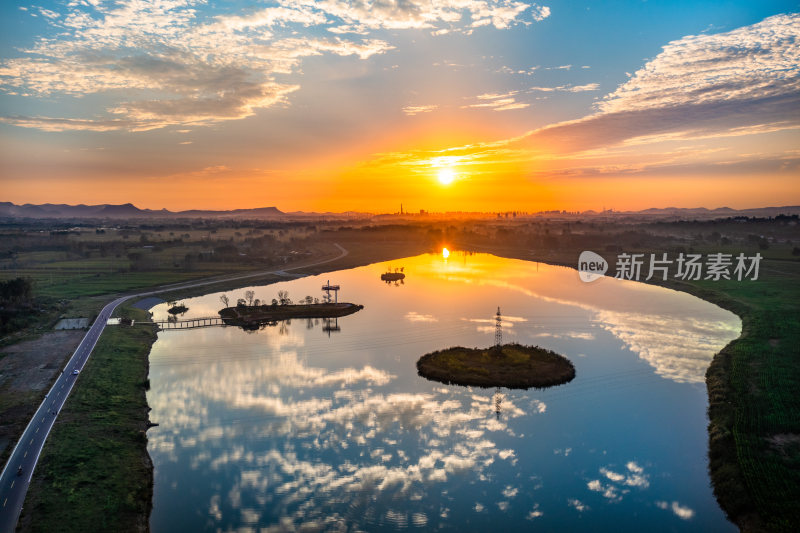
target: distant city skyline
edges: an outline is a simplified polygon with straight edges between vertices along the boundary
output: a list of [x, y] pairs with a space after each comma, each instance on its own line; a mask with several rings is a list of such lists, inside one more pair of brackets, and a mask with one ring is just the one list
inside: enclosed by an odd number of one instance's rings
[[492, 0], [412, 0], [401, 2], [283, 0], [264, 2], [177, 0], [55, 0], [32, 5], [11, 1], [0, 5], [0, 200], [17, 203], [132, 204], [144, 209], [230, 209], [275, 206], [284, 211], [330, 211], [397, 212], [402, 201], [405, 211], [444, 211], [636, 210], [667, 207], [748, 208], [800, 204], [800, 4], [796, 2], [697, 1], [595, 2]]

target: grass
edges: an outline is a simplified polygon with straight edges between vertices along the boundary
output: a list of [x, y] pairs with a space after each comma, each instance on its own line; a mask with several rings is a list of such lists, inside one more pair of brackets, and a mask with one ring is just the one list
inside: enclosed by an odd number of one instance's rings
[[[763, 278], [751, 283], [726, 282], [710, 287], [708, 283], [696, 284], [694, 292], [739, 314], [743, 321], [743, 335], [727, 346], [714, 360], [707, 374], [710, 404], [709, 449], [712, 478], [717, 497], [731, 516], [738, 517], [743, 529], [779, 531], [792, 531], [800, 524], [800, 450], [796, 443], [800, 435], [800, 397], [796, 392], [800, 386], [800, 329], [800, 265], [794, 261], [763, 271]], [[789, 444], [778, 444], [782, 436], [791, 436]]]
[[[146, 530], [151, 505], [152, 469], [146, 450], [147, 439], [145, 431], [148, 423], [146, 392], [148, 385], [148, 353], [156, 335], [152, 329], [140, 327], [110, 327], [105, 330], [48, 439], [29, 490], [20, 524], [23, 531], [41, 532], [100, 531], [118, 532]], [[126, 307], [121, 314], [139, 320], [146, 320], [146, 312]]]

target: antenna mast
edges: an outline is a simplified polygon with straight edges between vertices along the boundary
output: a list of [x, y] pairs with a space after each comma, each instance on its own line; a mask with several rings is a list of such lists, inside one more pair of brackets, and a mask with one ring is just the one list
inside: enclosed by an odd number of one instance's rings
[[495, 347], [500, 348], [502, 344], [502, 321], [500, 307], [498, 306], [496, 317], [495, 340]]

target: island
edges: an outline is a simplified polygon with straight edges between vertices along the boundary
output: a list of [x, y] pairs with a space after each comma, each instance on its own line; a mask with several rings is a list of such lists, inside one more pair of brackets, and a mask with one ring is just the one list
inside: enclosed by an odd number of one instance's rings
[[351, 303], [325, 303], [300, 304], [240, 306], [226, 307], [218, 312], [226, 325], [245, 326], [292, 319], [336, 318], [349, 315], [360, 311], [365, 306]]
[[173, 305], [169, 310], [168, 308], [168, 313], [172, 314], [173, 315], [182, 314], [188, 311], [188, 309], [182, 302], [181, 304], [177, 304]]
[[474, 348], [454, 347], [426, 354], [417, 361], [418, 374], [428, 379], [448, 384], [484, 387], [501, 387], [521, 389], [536, 388], [543, 388], [567, 383], [575, 377], [574, 365], [564, 356], [537, 346], [525, 346], [518, 344], [506, 344], [489, 348]]

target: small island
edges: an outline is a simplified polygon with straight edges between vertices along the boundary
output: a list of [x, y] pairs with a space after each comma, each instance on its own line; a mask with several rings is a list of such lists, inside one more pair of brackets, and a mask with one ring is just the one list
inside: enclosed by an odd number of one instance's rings
[[239, 326], [293, 319], [318, 318], [336, 318], [349, 315], [363, 309], [363, 305], [348, 303], [313, 303], [305, 304], [267, 305], [226, 307], [218, 312], [226, 324]]
[[517, 344], [507, 344], [488, 348], [475, 348], [453, 347], [424, 355], [417, 362], [418, 375], [428, 379], [448, 384], [484, 387], [501, 387], [522, 389], [535, 388], [543, 388], [567, 383], [575, 377], [575, 370], [573, 365], [567, 358], [552, 351], [536, 346], [525, 346]]
[[168, 309], [168, 313], [172, 314], [173, 315], [182, 314], [188, 311], [188, 309], [183, 303], [179, 304], [175, 304], [174, 302], [170, 302], [174, 304], [171, 308]]

